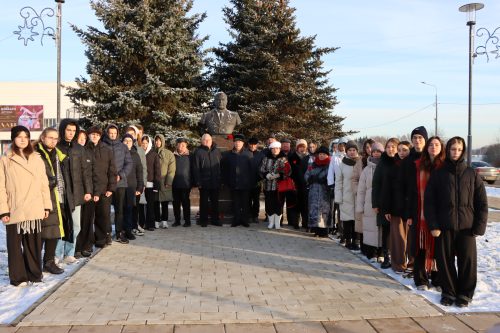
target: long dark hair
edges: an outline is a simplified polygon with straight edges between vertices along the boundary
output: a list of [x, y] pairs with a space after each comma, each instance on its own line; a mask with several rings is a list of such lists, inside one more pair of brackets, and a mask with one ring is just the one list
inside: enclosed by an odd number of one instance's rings
[[[27, 136], [29, 141], [27, 147], [23, 149], [22, 153], [26, 159], [28, 159], [30, 155], [34, 152], [33, 147], [31, 143], [30, 137], [30, 133], [25, 131], [19, 131], [21, 132], [17, 133], [16, 138], [22, 133], [24, 132]], [[21, 156], [21, 151], [19, 147], [15, 145], [15, 137], [14, 140], [12, 140], [11, 148], [12, 152], [20, 156]]]
[[[429, 172], [436, 168], [440, 167], [443, 163], [445, 159], [446, 154], [443, 141], [437, 136], [433, 136], [427, 140], [421, 158], [420, 170], [428, 171]], [[428, 151], [428, 147], [429, 149], [430, 143], [434, 140], [438, 140], [441, 146], [440, 152], [432, 161]]]

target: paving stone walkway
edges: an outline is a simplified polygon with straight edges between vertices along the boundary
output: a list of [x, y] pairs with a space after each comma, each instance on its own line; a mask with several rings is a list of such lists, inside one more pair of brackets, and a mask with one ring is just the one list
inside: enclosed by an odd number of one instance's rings
[[122, 325], [269, 323], [336, 321], [369, 319], [441, 316], [440, 311], [425, 300], [361, 261], [344, 248], [329, 240], [316, 239], [307, 234], [287, 230], [269, 231], [261, 224], [250, 228], [210, 227], [173, 228], [150, 232], [127, 245], [115, 243], [102, 251], [22, 320], [18, 326], [93, 325]]

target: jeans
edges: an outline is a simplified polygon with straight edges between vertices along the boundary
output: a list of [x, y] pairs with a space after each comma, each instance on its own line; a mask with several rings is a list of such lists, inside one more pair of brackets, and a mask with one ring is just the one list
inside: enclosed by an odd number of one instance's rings
[[57, 244], [55, 255], [59, 258], [62, 258], [66, 256], [74, 256], [75, 250], [76, 240], [81, 228], [80, 224], [81, 212], [81, 206], [76, 206], [74, 210], [71, 215], [72, 215], [73, 225], [73, 243], [65, 241], [60, 239]]

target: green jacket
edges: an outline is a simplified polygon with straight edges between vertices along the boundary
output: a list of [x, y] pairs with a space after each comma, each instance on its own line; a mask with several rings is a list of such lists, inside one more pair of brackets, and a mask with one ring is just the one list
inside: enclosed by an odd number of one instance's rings
[[161, 134], [156, 134], [154, 142], [158, 137], [162, 143], [160, 148], [155, 148], [158, 154], [160, 159], [161, 171], [161, 181], [159, 191], [159, 202], [169, 201], [173, 201], [172, 189], [172, 185], [175, 174], [176, 169], [175, 156], [171, 151], [166, 148], [165, 143], [165, 137]]

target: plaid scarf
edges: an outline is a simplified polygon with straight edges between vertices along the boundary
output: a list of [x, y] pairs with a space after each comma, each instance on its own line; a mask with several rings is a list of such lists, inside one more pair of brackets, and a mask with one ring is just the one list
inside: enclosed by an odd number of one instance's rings
[[425, 269], [427, 273], [430, 273], [433, 266], [434, 252], [434, 238], [431, 234], [427, 223], [424, 216], [424, 198], [425, 190], [430, 176], [430, 172], [425, 170], [420, 170], [421, 161], [420, 159], [416, 161], [415, 160], [417, 172], [417, 182], [418, 204], [417, 238], [417, 251], [421, 250], [425, 251]]

